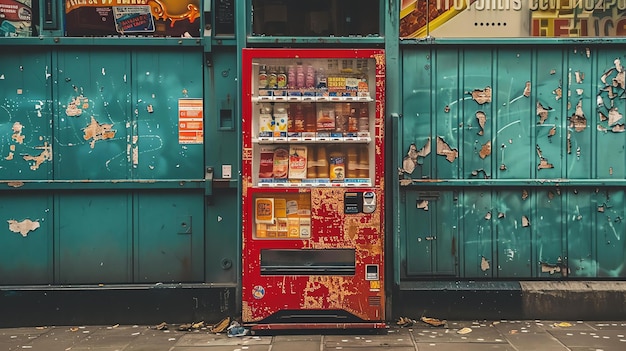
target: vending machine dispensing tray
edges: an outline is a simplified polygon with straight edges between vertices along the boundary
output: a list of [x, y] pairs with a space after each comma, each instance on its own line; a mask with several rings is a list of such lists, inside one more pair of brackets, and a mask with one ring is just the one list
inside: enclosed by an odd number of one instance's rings
[[303, 330], [342, 330], [346, 329], [355, 330], [376, 330], [387, 329], [388, 325], [382, 321], [366, 321], [359, 318], [348, 312], [341, 310], [282, 310], [264, 319], [259, 323], [249, 325], [250, 329], [254, 331], [266, 332], [274, 330], [276, 331]]

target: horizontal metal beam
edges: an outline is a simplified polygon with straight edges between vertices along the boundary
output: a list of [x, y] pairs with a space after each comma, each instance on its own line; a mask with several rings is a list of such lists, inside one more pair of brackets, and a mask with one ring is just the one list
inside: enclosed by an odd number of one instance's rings
[[626, 186], [626, 179], [400, 179], [400, 189], [414, 188], [417, 187], [421, 188], [430, 187], [436, 188], [443, 187], [483, 187], [487, 186], [492, 187], [525, 187], [529, 186], [538, 187], [622, 187]]
[[45, 37], [41, 36], [39, 37], [22, 37], [0, 38], [0, 46], [97, 46], [159, 46], [168, 47], [166, 46], [178, 47], [182, 46], [189, 47], [203, 47], [205, 43], [204, 38], [176, 38], [154, 37]]
[[[33, 190], [79, 190], [83, 189], [88, 190], [116, 190], [120, 189], [125, 190], [160, 189], [204, 189], [208, 180], [202, 179], [162, 180], [143, 179], [138, 180], [4, 180], [0, 181], [0, 191]], [[214, 188], [237, 188], [238, 181], [235, 179], [212, 179]]]

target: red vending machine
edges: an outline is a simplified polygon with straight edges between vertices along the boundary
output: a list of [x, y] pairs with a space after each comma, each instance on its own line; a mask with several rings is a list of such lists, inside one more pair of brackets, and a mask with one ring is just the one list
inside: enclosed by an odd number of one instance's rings
[[384, 129], [385, 59], [383, 50], [373, 49], [243, 49], [243, 166], [243, 230], [242, 321], [254, 329], [335, 328], [385, 328], [384, 253]]

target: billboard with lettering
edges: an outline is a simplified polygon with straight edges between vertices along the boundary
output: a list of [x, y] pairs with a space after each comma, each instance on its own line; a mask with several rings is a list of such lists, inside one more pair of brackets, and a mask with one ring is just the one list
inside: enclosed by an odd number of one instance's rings
[[402, 0], [400, 16], [400, 37], [407, 39], [413, 38], [422, 39], [432, 37], [468, 38], [487, 37], [617, 37], [626, 35], [626, 0]]
[[66, 36], [147, 36], [170, 37], [200, 37], [200, 0], [65, 0], [66, 24]]

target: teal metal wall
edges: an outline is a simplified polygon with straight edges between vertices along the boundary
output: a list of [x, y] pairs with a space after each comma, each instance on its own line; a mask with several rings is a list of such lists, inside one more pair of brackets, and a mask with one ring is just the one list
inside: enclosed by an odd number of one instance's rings
[[407, 45], [402, 47], [402, 114], [398, 127], [401, 138], [397, 160], [399, 166], [400, 244], [396, 251], [400, 265], [401, 279], [424, 278], [510, 279], [623, 278], [626, 243], [624, 218], [626, 209], [623, 188], [626, 176], [624, 122], [622, 115], [626, 110], [623, 63], [626, 59], [625, 52], [608, 45], [513, 45], [504, 41], [499, 45]]
[[[0, 230], [0, 281], [3, 285], [209, 283], [236, 286], [239, 238], [237, 208], [238, 142], [235, 112], [237, 89], [235, 51], [226, 49], [211, 53], [198, 41], [186, 46], [155, 46], [139, 39], [131, 46], [90, 45], [91, 39], [75, 38], [68, 43], [55, 46], [28, 44], [14, 46], [0, 52], [0, 151], [0, 209], [4, 225]], [[179, 143], [178, 104], [180, 98], [196, 98], [204, 102], [206, 139], [196, 144]], [[221, 179], [221, 164], [231, 165], [234, 179]], [[213, 177], [206, 176], [208, 166], [215, 170]]]

